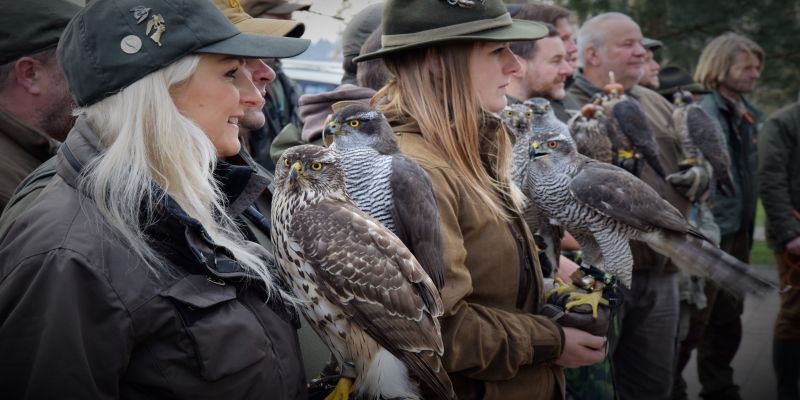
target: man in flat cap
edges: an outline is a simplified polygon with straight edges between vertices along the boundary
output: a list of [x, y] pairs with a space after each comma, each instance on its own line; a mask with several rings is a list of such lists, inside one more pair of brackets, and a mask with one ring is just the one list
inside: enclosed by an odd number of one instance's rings
[[[263, 110], [267, 123], [260, 129], [252, 130], [244, 142], [245, 146], [256, 161], [270, 171], [274, 171], [275, 166], [270, 157], [270, 149], [274, 140], [285, 127], [290, 124], [297, 128], [302, 130], [302, 124], [297, 110], [299, 98], [302, 94], [298, 85], [283, 72], [280, 60], [274, 59], [265, 61], [277, 76], [267, 89], [266, 103]], [[241, 5], [246, 13], [256, 18], [291, 20], [293, 11], [304, 11], [310, 8], [310, 4], [295, 3], [284, 0], [241, 0]]]
[[661, 41], [645, 37], [642, 41], [642, 46], [644, 47], [645, 51], [643, 74], [638, 84], [653, 90], [657, 90], [660, 84], [659, 79], [659, 72], [661, 68], [655, 57], [655, 52], [663, 47], [663, 43]]
[[34, 0], [22, 1], [0, 0], [0, 57], [0, 211], [4, 208], [17, 185], [34, 169], [53, 155], [60, 141], [64, 139], [72, 126], [73, 118], [71, 114], [74, 104], [67, 89], [63, 74], [56, 60], [55, 50], [60, 36], [69, 21], [81, 8], [74, 3], [64, 0]]

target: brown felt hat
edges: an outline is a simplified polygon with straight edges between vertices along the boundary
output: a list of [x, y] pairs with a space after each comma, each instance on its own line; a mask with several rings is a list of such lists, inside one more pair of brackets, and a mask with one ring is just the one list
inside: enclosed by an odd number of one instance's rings
[[377, 51], [355, 57], [355, 62], [384, 57], [389, 54], [412, 49], [456, 42], [493, 41], [497, 42], [535, 40], [546, 36], [548, 31], [544, 25], [531, 21], [513, 20], [501, 0], [388, 0], [384, 5], [382, 21], [382, 47]]
[[300, 22], [289, 20], [285, 20], [262, 18], [253, 18], [250, 14], [246, 13], [238, 0], [213, 0], [213, 2], [234, 25], [241, 31], [247, 33], [275, 36], [281, 36], [298, 38], [301, 37], [305, 30], [305, 25]]
[[310, 9], [310, 4], [297, 3], [289, 2], [285, 0], [242, 0], [242, 5], [245, 11], [254, 17], [258, 17], [264, 14], [288, 14], [297, 11], [305, 11]]

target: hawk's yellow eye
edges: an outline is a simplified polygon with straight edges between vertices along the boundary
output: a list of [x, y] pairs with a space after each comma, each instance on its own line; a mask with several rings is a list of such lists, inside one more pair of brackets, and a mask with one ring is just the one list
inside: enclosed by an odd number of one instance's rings
[[507, 111], [506, 114], [508, 117], [512, 117], [513, 116], [513, 112], [511, 111]]
[[314, 171], [320, 171], [323, 167], [323, 165], [321, 163], [317, 162], [311, 164], [311, 169]]
[[289, 158], [284, 158], [284, 164], [286, 167], [290, 167], [290, 163], [288, 159]]
[[528, 118], [532, 117], [532, 111], [527, 111], [525, 114], [526, 117]]
[[556, 141], [548, 141], [547, 144], [548, 147], [552, 149], [556, 148], [558, 144]]
[[351, 120], [347, 123], [352, 127], [355, 128], [359, 127], [360, 123], [360, 121], [358, 120]]

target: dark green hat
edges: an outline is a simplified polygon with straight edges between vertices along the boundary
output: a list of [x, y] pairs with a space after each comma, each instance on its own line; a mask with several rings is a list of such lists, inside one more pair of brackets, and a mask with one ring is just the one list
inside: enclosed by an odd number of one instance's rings
[[387, 0], [384, 6], [382, 21], [382, 47], [378, 51], [356, 57], [355, 62], [367, 60], [410, 49], [455, 42], [492, 41], [504, 42], [509, 41], [535, 40], [546, 36], [548, 31], [542, 24], [531, 21], [512, 20], [502, 0]]
[[684, 70], [676, 66], [668, 66], [661, 69], [659, 72], [658, 78], [660, 83], [658, 91], [660, 94], [668, 96], [679, 90], [684, 90], [696, 94], [705, 94], [710, 92], [701, 85], [693, 80], [690, 74]]
[[62, 33], [70, 20], [82, 7], [65, 0], [1, 0], [0, 5], [0, 65], [6, 64], [23, 56], [33, 54], [56, 46]]
[[149, 74], [165, 67], [187, 55], [195, 53], [221, 54], [251, 58], [277, 58], [294, 56], [304, 51], [311, 42], [303, 39], [242, 33], [209, 0], [94, 0], [79, 12], [68, 25], [61, 38], [57, 52], [60, 65], [64, 71], [71, 94], [79, 106], [90, 105], [119, 91]]

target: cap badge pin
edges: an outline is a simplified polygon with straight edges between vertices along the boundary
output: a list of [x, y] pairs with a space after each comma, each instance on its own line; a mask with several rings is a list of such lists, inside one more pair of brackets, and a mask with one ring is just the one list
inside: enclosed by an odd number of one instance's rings
[[128, 11], [133, 12], [133, 16], [136, 20], [138, 25], [139, 24], [145, 20], [148, 16], [152, 8], [148, 8], [140, 5], [133, 8]]
[[476, 4], [474, 3], [478, 2], [482, 4], [486, 1], [484, 0], [446, 0], [449, 5], [454, 6], [458, 6], [464, 8], [471, 8]]
[[166, 31], [165, 19], [159, 14], [157, 14], [152, 16], [151, 20], [147, 22], [146, 33], [160, 48], [162, 46], [161, 39], [162, 34]]
[[127, 54], [135, 54], [141, 49], [142, 43], [141, 39], [135, 35], [128, 35], [123, 38], [120, 43], [121, 50]]

